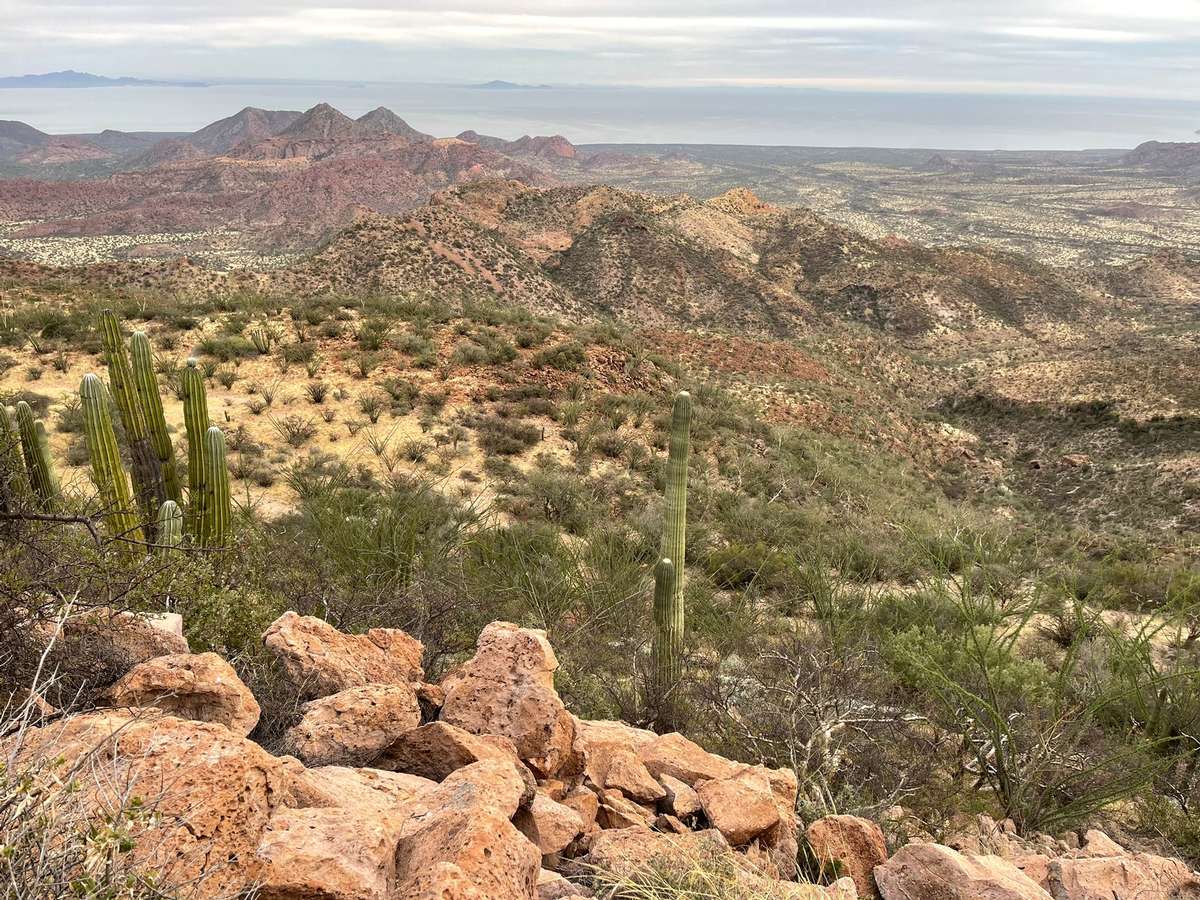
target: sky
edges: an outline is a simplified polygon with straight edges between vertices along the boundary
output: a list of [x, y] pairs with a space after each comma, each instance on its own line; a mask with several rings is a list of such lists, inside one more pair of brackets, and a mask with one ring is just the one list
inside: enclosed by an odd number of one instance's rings
[[263, 78], [467, 83], [497, 79], [528, 83], [678, 86], [786, 86], [837, 90], [1196, 99], [1200, 94], [1200, 0], [792, 0], [690, 0], [616, 0], [588, 3], [565, 0], [514, 0], [505, 4], [475, 0], [262, 0], [130, 0], [58, 2], [54, 0], [0, 0], [0, 74], [26, 74], [69, 68], [109, 75], [203, 79]]

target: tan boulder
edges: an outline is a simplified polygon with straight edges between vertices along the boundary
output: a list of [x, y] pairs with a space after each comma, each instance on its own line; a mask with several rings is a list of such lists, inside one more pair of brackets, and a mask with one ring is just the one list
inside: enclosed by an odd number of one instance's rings
[[519, 627], [510, 623], [494, 622], [485, 627], [479, 638], [475, 656], [441, 682], [446, 694], [440, 719], [474, 734], [496, 734], [512, 739], [519, 757], [541, 777], [551, 777], [574, 759], [575, 721], [566, 710], [553, 685], [553, 674], [559, 665], [543, 632]]
[[572, 808], [554, 800], [539, 789], [528, 807], [519, 809], [512, 823], [544, 854], [557, 853], [564, 849], [573, 839], [583, 832], [585, 824], [579, 813]]
[[423, 681], [422, 644], [402, 631], [395, 629], [375, 628], [362, 635], [342, 633], [323, 620], [289, 611], [273, 622], [263, 635], [264, 644], [279, 660], [304, 697], [311, 699], [330, 695], [349, 688], [370, 684], [404, 684]]
[[668, 733], [638, 747], [638, 754], [642, 762], [653, 777], [659, 780], [665, 773], [694, 788], [702, 780], [720, 780], [734, 777], [744, 766], [708, 752], [679, 733]]
[[1050, 860], [1047, 871], [1047, 889], [1054, 900], [1173, 900], [1200, 898], [1200, 881], [1183, 861], [1142, 853], [1124, 853], [1111, 856], [1062, 857]]
[[130, 707], [154, 707], [179, 718], [222, 724], [243, 738], [257, 725], [261, 710], [251, 692], [228, 663], [217, 654], [209, 652], [195, 655], [186, 653], [156, 657], [136, 665], [106, 692], [106, 698], [113, 706]]
[[670, 813], [680, 819], [689, 819], [701, 811], [701, 805], [699, 797], [695, 790], [685, 783], [670, 775], [665, 774], [660, 777], [665, 794], [665, 805]]
[[296, 761], [297, 771], [292, 773], [290, 805], [297, 807], [340, 807], [364, 809], [393, 816], [406, 813], [412, 801], [437, 786], [436, 782], [418, 776], [367, 768], [353, 768], [338, 766], [326, 766], [306, 769]]
[[662, 785], [653, 778], [637, 756], [631, 750], [621, 750], [610, 755], [602, 783], [603, 787], [621, 790], [623, 794], [639, 803], [653, 803], [666, 797], [666, 792]]
[[395, 738], [377, 757], [373, 765], [379, 768], [416, 774], [439, 782], [453, 771], [484, 759], [503, 759], [519, 763], [515, 746], [508, 738], [488, 734], [476, 735], [443, 721], [437, 721], [408, 730]]
[[414, 688], [408, 684], [370, 684], [351, 688], [311, 701], [304, 706], [302, 720], [287, 732], [286, 744], [289, 751], [309, 766], [343, 765], [352, 767], [368, 765], [403, 734], [419, 726], [421, 714]]
[[710, 823], [733, 845], [742, 847], [780, 822], [780, 814], [767, 779], [759, 773], [744, 773], [738, 777], [700, 782], [696, 789], [702, 808]]
[[538, 875], [536, 890], [536, 900], [563, 900], [563, 898], [584, 897], [594, 896], [592, 892], [580, 885], [570, 881], [559, 873], [543, 868]]
[[635, 827], [647, 827], [655, 818], [654, 812], [624, 796], [618, 789], [607, 789], [602, 791], [599, 797], [599, 810], [597, 820], [603, 829], [621, 829]]
[[816, 820], [808, 826], [806, 835], [809, 844], [822, 869], [832, 874], [848, 875], [853, 881], [860, 898], [879, 897], [873, 874], [875, 867], [884, 864], [888, 857], [884, 835], [879, 825], [867, 819], [845, 815], [832, 815]]
[[387, 817], [361, 810], [342, 807], [280, 809], [271, 819], [256, 853], [266, 866], [256, 896], [262, 900], [369, 900], [386, 896], [393, 885], [395, 873], [395, 852], [399, 827]]
[[584, 833], [589, 831], [595, 826], [599, 810], [599, 799], [595, 792], [588, 788], [579, 786], [564, 794], [560, 802], [564, 805], [574, 810], [581, 818]]
[[797, 877], [797, 856], [799, 849], [799, 837], [800, 825], [795, 812], [798, 792], [798, 783], [795, 773], [790, 769], [769, 769], [762, 767], [754, 767], [753, 771], [764, 773], [767, 780], [779, 814], [779, 822], [758, 838], [767, 849], [770, 860], [784, 879], [793, 879]]
[[138, 795], [155, 815], [147, 833], [137, 833], [131, 858], [138, 866], [159, 873], [163, 885], [186, 883], [190, 897], [230, 896], [250, 889], [264, 873], [263, 861], [254, 853], [274, 813], [291, 799], [288, 765], [221, 725], [185, 720], [154, 710], [106, 710], [78, 715], [25, 731], [24, 736], [0, 743], [0, 757], [14, 752], [18, 768], [40, 759], [62, 758], [66, 770], [84, 761], [88, 775], [80, 778], [76, 800], [102, 821], [109, 811], [120, 807], [123, 798]]
[[[533, 897], [542, 854], [510, 821], [525, 791], [525, 782], [510, 763], [500, 760], [482, 760], [452, 772], [442, 783], [417, 799], [404, 819], [397, 850], [397, 894], [402, 897], [469, 897], [472, 889], [490, 900], [528, 900]], [[431, 887], [430, 878], [443, 882]]]
[[876, 868], [874, 874], [880, 896], [886, 900], [1007, 900], [1051, 900], [1050, 894], [1010, 863], [996, 856], [967, 856], [940, 844], [921, 843], [905, 845], [888, 862]]
[[[658, 736], [653, 732], [633, 727], [623, 722], [610, 720], [586, 720], [574, 719], [576, 730], [576, 748], [584, 756], [584, 775], [596, 788], [613, 787], [624, 790], [620, 785], [607, 785], [606, 779], [613, 754], [636, 754], [641, 747], [654, 741]], [[651, 777], [647, 771], [646, 777]]]

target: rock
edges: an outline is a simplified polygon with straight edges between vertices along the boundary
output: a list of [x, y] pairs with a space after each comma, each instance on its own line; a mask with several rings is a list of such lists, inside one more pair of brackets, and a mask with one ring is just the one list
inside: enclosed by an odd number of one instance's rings
[[543, 868], [539, 873], [536, 888], [536, 900], [561, 900], [565, 898], [594, 896], [592, 892], [580, 885], [573, 883], [560, 874]]
[[1122, 850], [1119, 855], [1051, 859], [1047, 871], [1047, 889], [1054, 900], [1168, 900], [1200, 897], [1200, 882], [1182, 861], [1142, 853], [1129, 854]]
[[599, 810], [599, 799], [593, 791], [583, 786], [579, 786], [565, 794], [560, 802], [564, 805], [574, 810], [580, 816], [583, 826], [582, 830], [585, 832], [589, 831], [595, 826]]
[[660, 779], [665, 792], [664, 805], [670, 813], [680, 819], [688, 819], [701, 811], [701, 806], [698, 794], [687, 784], [668, 774], [663, 774]]
[[426, 724], [436, 720], [444, 700], [444, 692], [439, 685], [423, 682], [415, 682], [415, 688], [421, 711], [421, 724]]
[[289, 611], [274, 621], [263, 635], [264, 644], [280, 661], [305, 698], [312, 699], [330, 695], [349, 688], [370, 684], [405, 684], [424, 680], [421, 665], [423, 644], [398, 629], [373, 628], [364, 635], [343, 634], [323, 620]]
[[448, 676], [441, 684], [446, 693], [440, 719], [474, 734], [499, 734], [513, 741], [519, 757], [543, 778], [555, 775], [574, 758], [575, 727], [573, 718], [566, 710], [553, 685], [553, 674], [559, 665], [544, 633], [503, 622], [494, 622], [485, 627], [479, 638], [475, 656]]
[[401, 736], [419, 725], [421, 714], [414, 688], [407, 684], [370, 684], [347, 689], [306, 703], [301, 721], [287, 732], [286, 741], [288, 750], [309, 766], [364, 766], [369, 764]]
[[264, 900], [369, 900], [388, 895], [395, 877], [395, 849], [399, 828], [383, 817], [369, 815], [358, 809], [330, 807], [280, 810], [273, 816], [256, 853], [265, 862], [265, 872], [255, 896]]
[[880, 896], [886, 900], [1006, 900], [1050, 900], [1050, 895], [1013, 865], [995, 856], [966, 856], [940, 844], [923, 843], [905, 845], [888, 862], [876, 868], [874, 874]]
[[[155, 710], [104, 710], [72, 716], [25, 732], [16, 760], [18, 767], [37, 759], [62, 758], [68, 768], [86, 758], [89, 776], [80, 779], [77, 800], [100, 815], [121, 805], [121, 798], [137, 794], [157, 817], [149, 835], [139, 835], [130, 857], [136, 865], [150, 871], [161, 871], [174, 882], [189, 882], [188, 891], [198, 897], [231, 896], [252, 889], [264, 872], [264, 863], [254, 852], [274, 813], [291, 799], [288, 765], [221, 725], [179, 719]], [[0, 758], [16, 748], [11, 741], [0, 743]]]
[[437, 721], [408, 730], [390, 743], [378, 756], [373, 765], [378, 768], [411, 773], [440, 782], [453, 771], [484, 759], [504, 759], [519, 764], [515, 747], [510, 739], [491, 735], [476, 735], [443, 721]]
[[797, 857], [799, 850], [799, 823], [795, 812], [798, 792], [798, 783], [795, 773], [789, 769], [769, 769], [755, 766], [754, 771], [761, 772], [765, 775], [779, 815], [779, 822], [758, 839], [767, 847], [770, 860], [784, 880], [797, 878]]
[[879, 825], [867, 819], [845, 815], [824, 816], [807, 827], [807, 841], [823, 870], [850, 877], [854, 882], [858, 896], [862, 898], [879, 897], [873, 874], [875, 867], [884, 864], [888, 857], [884, 835]]
[[221, 724], [242, 737], [247, 736], [257, 724], [261, 710], [251, 692], [228, 663], [217, 654], [209, 652], [193, 655], [188, 653], [162, 656], [137, 664], [106, 692], [107, 700], [115, 706], [134, 707], [154, 707], [179, 718]]
[[652, 732], [634, 727], [618, 721], [604, 720], [586, 720], [574, 719], [577, 734], [576, 747], [584, 755], [584, 775], [595, 788], [603, 788], [609, 786], [624, 790], [620, 785], [607, 785], [606, 780], [613, 755], [635, 753], [641, 747], [656, 740], [658, 736]]
[[374, 811], [394, 817], [404, 815], [413, 801], [437, 786], [436, 782], [418, 776], [367, 768], [328, 766], [306, 769], [297, 763], [297, 772], [293, 773], [291, 789], [291, 805], [298, 807], [341, 807]]
[[572, 808], [554, 800], [539, 789], [528, 807], [519, 809], [513, 821], [517, 828], [544, 854], [559, 853], [577, 836], [583, 832], [585, 823], [579, 813]]
[[765, 777], [758, 784], [750, 778], [736, 778], [702, 781], [696, 789], [704, 812], [710, 822], [734, 846], [745, 845], [777, 824], [780, 819], [779, 812]]
[[638, 747], [638, 756], [653, 778], [661, 779], [664, 774], [669, 775], [694, 788], [702, 780], [720, 780], [734, 777], [743, 766], [706, 751], [698, 745], [677, 733], [670, 733], [659, 737]]
[[525, 791], [525, 784], [512, 765], [502, 760], [482, 760], [452, 772], [442, 783], [416, 800], [403, 824], [396, 854], [399, 897], [479, 897], [491, 900], [529, 900], [534, 894], [542, 853], [510, 823]]
[[1126, 855], [1127, 851], [1113, 840], [1104, 832], [1098, 829], [1090, 829], [1085, 832], [1083, 845], [1080, 855], [1085, 855], [1091, 857], [1120, 856]]
[[667, 833], [680, 834], [684, 834], [691, 831], [683, 822], [673, 815], [667, 814], [659, 814], [655, 819], [653, 824], [656, 831]]
[[633, 827], [646, 827], [654, 820], [654, 814], [624, 796], [618, 789], [603, 790], [600, 796], [599, 812], [597, 820], [603, 829], [621, 829]]
[[653, 803], [666, 797], [666, 792], [660, 783], [653, 778], [638, 757], [630, 749], [611, 753], [601, 784], [606, 788], [618, 789], [626, 796], [640, 803]]

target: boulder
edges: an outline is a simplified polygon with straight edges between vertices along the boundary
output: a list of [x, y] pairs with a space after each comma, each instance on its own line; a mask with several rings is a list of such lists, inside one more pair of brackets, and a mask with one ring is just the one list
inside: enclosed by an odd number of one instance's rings
[[669, 775], [694, 788], [700, 781], [729, 779], [735, 776], [744, 766], [708, 752], [679, 733], [668, 733], [638, 747], [639, 758], [654, 778], [661, 779], [664, 774]]
[[488, 734], [476, 735], [443, 721], [439, 721], [406, 730], [380, 752], [374, 762], [376, 768], [412, 773], [439, 782], [458, 768], [486, 759], [505, 759], [520, 765], [513, 742], [506, 738]]
[[312, 699], [330, 695], [349, 688], [370, 684], [404, 684], [423, 681], [422, 659], [423, 644], [398, 629], [375, 628], [362, 635], [344, 634], [323, 620], [289, 611], [272, 623], [263, 635], [264, 644], [279, 659], [288, 675], [305, 698]]
[[485, 627], [479, 638], [475, 656], [441, 682], [446, 695], [441, 712], [441, 720], [475, 734], [496, 734], [512, 739], [521, 760], [527, 763], [539, 777], [552, 777], [574, 759], [575, 730], [573, 717], [567, 712], [553, 685], [553, 674], [559, 665], [543, 632], [519, 627], [507, 622], [494, 622]]
[[[598, 788], [609, 786], [624, 790], [620, 785], [607, 785], [606, 781], [613, 754], [636, 754], [641, 747], [656, 740], [658, 736], [653, 732], [631, 726], [619, 721], [574, 719], [576, 731], [576, 748], [584, 758], [584, 775], [592, 785]], [[646, 777], [651, 778], [647, 771]]]
[[653, 812], [625, 797], [619, 790], [611, 789], [602, 791], [599, 797], [599, 809], [597, 821], [604, 829], [621, 829], [635, 827], [646, 827], [656, 818]]
[[798, 781], [793, 770], [784, 768], [774, 769], [755, 767], [753, 771], [760, 772], [765, 776], [779, 814], [779, 821], [758, 839], [768, 850], [768, 856], [782, 878], [793, 879], [797, 876], [797, 856], [799, 849], [799, 836], [800, 826], [796, 814], [796, 804], [798, 792]]
[[539, 789], [528, 807], [519, 809], [512, 823], [545, 855], [559, 852], [584, 830], [584, 820], [576, 810], [554, 800]]
[[592, 892], [580, 885], [570, 881], [559, 873], [543, 868], [538, 874], [536, 900], [563, 900], [563, 898], [584, 897], [594, 896]]
[[696, 791], [685, 783], [670, 775], [664, 774], [660, 779], [665, 792], [664, 805], [669, 813], [680, 819], [689, 819], [701, 811], [700, 799]]
[[603, 787], [617, 789], [630, 798], [640, 803], [653, 803], [666, 797], [666, 792], [662, 785], [652, 777], [635, 753], [629, 750], [623, 750], [611, 754], [600, 783]]
[[884, 835], [879, 825], [867, 819], [845, 815], [825, 816], [813, 822], [807, 828], [808, 843], [823, 870], [830, 873], [849, 876], [853, 880], [859, 897], [864, 898], [879, 897], [873, 874], [875, 867], [884, 864], [888, 857]]
[[599, 799], [593, 791], [583, 786], [579, 786], [568, 792], [563, 796], [560, 802], [564, 805], [574, 810], [581, 818], [584, 832], [590, 831], [595, 826], [599, 810]]
[[1047, 890], [1054, 900], [1162, 900], [1178, 900], [1200, 898], [1200, 881], [1182, 861], [1143, 853], [1126, 853], [1122, 850], [1121, 855], [1050, 859], [1047, 871]]
[[251, 889], [265, 872], [264, 862], [255, 852], [274, 813], [291, 799], [289, 765], [221, 725], [175, 718], [156, 710], [105, 710], [68, 717], [25, 733], [0, 745], [0, 757], [13, 753], [18, 768], [53, 759], [63, 759], [63, 771], [85, 765], [89, 776], [80, 778], [76, 800], [101, 821], [128, 796], [137, 795], [156, 816], [147, 826], [151, 833], [136, 833], [131, 859], [137, 865], [160, 874], [163, 885], [186, 883], [190, 897], [231, 896]]
[[[297, 807], [342, 807], [382, 813], [393, 817], [405, 815], [412, 801], [436, 787], [436, 782], [418, 776], [367, 768], [353, 768], [338, 766], [326, 766], [306, 769], [295, 760], [295, 770], [292, 774], [290, 805]], [[286, 763], [293, 758], [283, 757]]]
[[367, 900], [387, 896], [395, 877], [395, 850], [399, 829], [388, 817], [343, 807], [282, 809], [273, 816], [256, 852], [264, 864], [264, 874], [255, 896], [264, 900]]
[[413, 686], [406, 684], [371, 684], [350, 688], [310, 702], [304, 706], [302, 720], [287, 732], [286, 743], [289, 751], [309, 766], [366, 766], [406, 732], [416, 728], [420, 724], [421, 712]]
[[251, 692], [228, 663], [214, 652], [193, 655], [188, 653], [159, 656], [136, 665], [107, 691], [106, 698], [113, 706], [132, 707], [154, 707], [179, 718], [222, 724], [241, 737], [247, 736], [257, 724], [261, 710]]
[[696, 789], [702, 808], [710, 823], [734, 846], [743, 846], [778, 824], [780, 814], [766, 778], [739, 777], [702, 781]]
[[482, 760], [452, 772], [441, 784], [417, 798], [403, 822], [396, 854], [399, 897], [482, 897], [491, 900], [527, 900], [534, 896], [542, 854], [510, 821], [525, 791], [525, 783], [511, 764], [501, 760]]
[[1007, 900], [1051, 900], [1050, 894], [1010, 863], [996, 856], [967, 856], [942, 845], [930, 843], [908, 844], [895, 853], [888, 862], [876, 868], [874, 874], [880, 896], [886, 900]]

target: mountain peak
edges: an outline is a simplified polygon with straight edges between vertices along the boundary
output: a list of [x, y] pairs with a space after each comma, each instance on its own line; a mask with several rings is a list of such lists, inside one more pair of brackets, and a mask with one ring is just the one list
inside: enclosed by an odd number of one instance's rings
[[379, 106], [355, 120], [360, 131], [367, 134], [382, 134], [399, 136], [415, 142], [428, 142], [433, 140], [432, 136], [418, 131], [391, 110], [383, 106]]
[[358, 130], [355, 121], [329, 104], [322, 102], [307, 110], [279, 134], [295, 139], [311, 139], [326, 140], [332, 138], [354, 135]]

